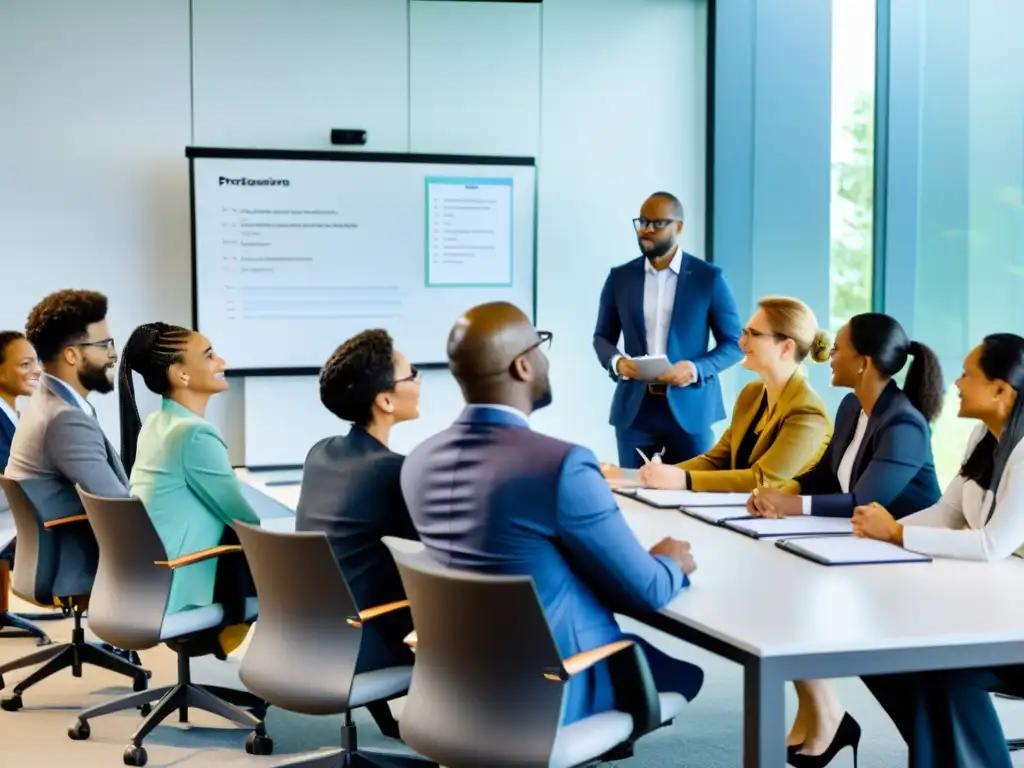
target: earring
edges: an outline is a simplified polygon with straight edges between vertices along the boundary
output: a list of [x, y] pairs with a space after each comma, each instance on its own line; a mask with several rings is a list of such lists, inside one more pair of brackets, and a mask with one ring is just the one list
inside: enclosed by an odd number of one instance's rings
[[184, 385], [187, 386], [190, 380], [190, 377], [186, 374], [182, 374], [181, 379]]
[[858, 374], [862, 374], [865, 372], [865, 368], [863, 366], [859, 368], [858, 373]]

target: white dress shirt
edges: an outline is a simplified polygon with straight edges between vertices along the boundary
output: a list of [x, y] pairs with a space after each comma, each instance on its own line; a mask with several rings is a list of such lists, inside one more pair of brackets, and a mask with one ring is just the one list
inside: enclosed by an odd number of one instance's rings
[[44, 373], [42, 374], [52, 386], [70, 394], [82, 410], [96, 417], [96, 412], [92, 405], [76, 390], [70, 385], [56, 377], [49, 374]]
[[[869, 419], [867, 414], [861, 409], [852, 440], [841, 458], [837, 473], [837, 477], [842, 493], [849, 493], [853, 466], [864, 438]], [[811, 514], [811, 496], [801, 496], [803, 514]]]
[[[990, 519], [989, 514], [992, 503], [992, 493], [958, 474], [948, 486], [939, 501], [932, 506], [903, 518], [903, 544], [906, 549], [931, 556], [986, 561], [1000, 560], [1016, 553], [1024, 555], [1024, 439], [1012, 451], [1002, 474], [996, 495], [996, 503]], [[979, 424], [968, 441], [965, 460], [985, 435], [986, 427]]]
[[[645, 276], [643, 298], [643, 313], [646, 335], [647, 355], [667, 355], [667, 341], [674, 305], [683, 252], [678, 244], [667, 268], [660, 270], [655, 269], [649, 260], [645, 258], [644, 263]], [[614, 355], [610, 362], [611, 371], [616, 372], [617, 361], [624, 355]]]

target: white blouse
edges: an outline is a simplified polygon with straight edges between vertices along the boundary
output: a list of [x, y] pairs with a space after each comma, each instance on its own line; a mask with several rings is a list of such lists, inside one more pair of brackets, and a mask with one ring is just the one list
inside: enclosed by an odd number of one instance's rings
[[[1024, 439], [1013, 450], [1006, 464], [998, 489], [995, 508], [986, 523], [992, 499], [991, 491], [984, 490], [973, 480], [967, 481], [959, 474], [949, 485], [937, 503], [902, 519], [904, 547], [909, 550], [934, 556], [986, 561], [1001, 560], [1017, 552], [1024, 552]], [[978, 425], [968, 441], [965, 458], [969, 457], [988, 429], [983, 425]]]

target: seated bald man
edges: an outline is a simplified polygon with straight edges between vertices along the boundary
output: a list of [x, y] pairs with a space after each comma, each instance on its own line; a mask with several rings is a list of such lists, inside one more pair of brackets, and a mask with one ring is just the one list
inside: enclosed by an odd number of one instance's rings
[[[457, 321], [448, 339], [449, 364], [468, 405], [452, 426], [424, 442], [405, 459], [400, 483], [413, 523], [429, 553], [448, 567], [493, 574], [532, 576], [562, 658], [624, 638], [612, 613], [650, 612], [662, 608], [686, 585], [695, 566], [688, 544], [667, 538], [646, 552], [628, 527], [590, 450], [531, 431], [528, 416], [551, 402], [547, 357], [542, 350], [552, 334], [537, 331], [518, 307], [502, 302], [474, 307]], [[563, 707], [564, 725], [614, 707], [614, 695], [608, 668], [602, 663], [571, 679]], [[660, 692], [677, 692], [692, 701], [703, 683], [703, 672], [694, 665], [672, 659], [634, 636], [642, 644]]]

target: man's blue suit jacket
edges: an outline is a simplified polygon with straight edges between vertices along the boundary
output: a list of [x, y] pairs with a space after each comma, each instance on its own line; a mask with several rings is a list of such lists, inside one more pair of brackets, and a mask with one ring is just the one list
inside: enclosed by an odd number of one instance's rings
[[[500, 575], [531, 575], [562, 658], [620, 639], [623, 635], [612, 614], [651, 612], [664, 607], [688, 581], [675, 562], [666, 557], [649, 555], [626, 524], [591, 451], [531, 431], [524, 416], [489, 406], [469, 406], [452, 426], [421, 444], [405, 459], [400, 484], [413, 522], [427, 551], [446, 567]], [[613, 707], [613, 693], [607, 668], [601, 664], [571, 679], [563, 704], [563, 722], [568, 723]], [[694, 667], [695, 693], [703, 676], [698, 667]]]
[[[666, 347], [670, 363], [690, 360], [697, 368], [697, 380], [689, 386], [668, 388], [668, 402], [679, 426], [689, 434], [699, 434], [726, 416], [717, 374], [738, 362], [742, 356], [738, 343], [742, 328], [733, 297], [720, 268], [684, 252], [681, 262]], [[618, 382], [611, 406], [610, 423], [618, 429], [629, 428], [635, 420], [646, 391], [644, 382], [621, 380], [608, 366], [617, 353], [620, 334], [624, 341], [625, 355], [635, 357], [648, 354], [643, 306], [645, 274], [644, 256], [611, 269], [601, 294], [593, 342], [600, 363]], [[709, 351], [709, 334], [715, 338], [716, 346]]]
[[10, 419], [4, 411], [0, 410], [0, 473], [2, 473], [8, 462], [10, 457], [10, 451], [15, 431], [15, 425]]

